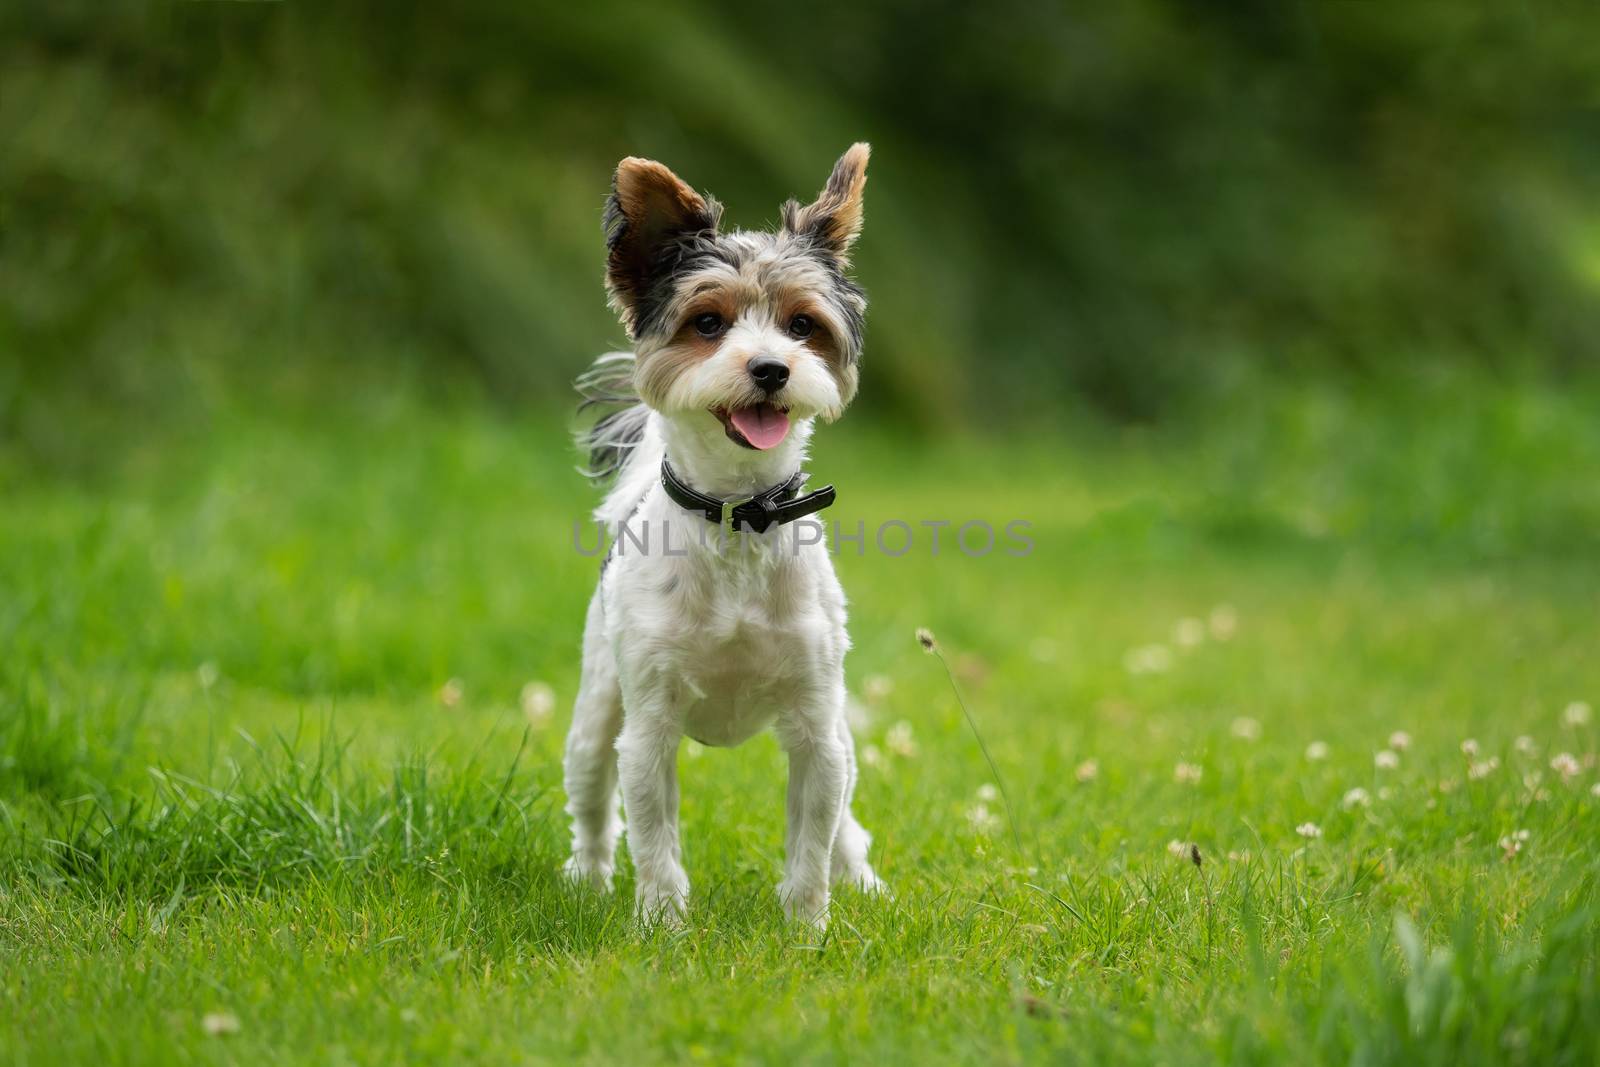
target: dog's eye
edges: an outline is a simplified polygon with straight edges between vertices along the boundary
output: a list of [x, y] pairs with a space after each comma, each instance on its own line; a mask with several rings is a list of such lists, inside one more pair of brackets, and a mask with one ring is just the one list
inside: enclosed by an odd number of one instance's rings
[[708, 338], [716, 337], [724, 331], [725, 323], [721, 315], [714, 312], [707, 312], [696, 316], [693, 320], [694, 327], [701, 336]]
[[815, 322], [809, 315], [797, 314], [790, 321], [788, 331], [791, 336], [798, 339], [803, 339], [811, 336], [815, 328]]

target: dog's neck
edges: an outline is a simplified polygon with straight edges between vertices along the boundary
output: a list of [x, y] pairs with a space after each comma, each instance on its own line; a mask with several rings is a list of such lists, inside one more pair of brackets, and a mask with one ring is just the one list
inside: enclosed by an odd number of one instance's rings
[[709, 412], [697, 415], [659, 416], [666, 458], [679, 478], [701, 493], [727, 500], [745, 499], [788, 479], [800, 469], [805, 460], [813, 425], [813, 419], [796, 420], [786, 438], [775, 447], [765, 450], [746, 449], [728, 438], [721, 424]]

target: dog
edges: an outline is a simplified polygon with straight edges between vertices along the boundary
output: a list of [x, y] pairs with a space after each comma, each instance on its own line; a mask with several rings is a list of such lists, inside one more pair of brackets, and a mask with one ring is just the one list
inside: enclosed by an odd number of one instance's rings
[[592, 475], [615, 482], [594, 517], [617, 531], [586, 616], [580, 683], [563, 763], [573, 848], [564, 870], [573, 881], [610, 892], [622, 823], [616, 807], [619, 790], [636, 878], [635, 913], [646, 921], [682, 922], [689, 897], [678, 824], [677, 749], [685, 736], [710, 746], [735, 746], [771, 726], [788, 757], [786, 862], [777, 895], [788, 918], [824, 927], [834, 884], [885, 891], [868, 860], [870, 837], [850, 811], [857, 763], [845, 708], [846, 601], [816, 519], [814, 538], [800, 537], [793, 523], [832, 502], [832, 487], [805, 494], [802, 468], [815, 424], [838, 419], [857, 391], [867, 299], [849, 274], [851, 247], [860, 233], [869, 145], [858, 142], [841, 157], [814, 203], [786, 202], [775, 232], [720, 231], [721, 206], [654, 161], [629, 157], [618, 164], [603, 219], [607, 248], [605, 288], [633, 349], [602, 356], [578, 382], [586, 403], [614, 406], [584, 437]]

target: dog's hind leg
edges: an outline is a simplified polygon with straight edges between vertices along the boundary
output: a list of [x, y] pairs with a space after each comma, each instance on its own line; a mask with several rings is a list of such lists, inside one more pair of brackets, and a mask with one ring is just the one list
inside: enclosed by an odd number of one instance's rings
[[843, 808], [833, 843], [829, 877], [833, 883], [851, 885], [870, 893], [886, 893], [888, 887], [874, 872], [868, 860], [868, 851], [871, 840], [870, 834], [854, 817], [851, 806], [858, 775], [854, 739], [845, 716], [838, 719], [837, 729], [846, 754], [847, 776]]
[[571, 879], [608, 892], [611, 888], [616, 845], [622, 825], [618, 810], [618, 778], [616, 741], [622, 725], [622, 705], [616, 663], [605, 632], [600, 593], [597, 589], [589, 608], [584, 637], [580, 687], [565, 748], [564, 782], [567, 799], [566, 811], [572, 820], [572, 854], [563, 869]]

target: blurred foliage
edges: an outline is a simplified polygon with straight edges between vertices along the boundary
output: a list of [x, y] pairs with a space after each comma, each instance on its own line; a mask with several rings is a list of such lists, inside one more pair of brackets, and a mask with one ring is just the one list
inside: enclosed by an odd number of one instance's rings
[[733, 223], [767, 225], [784, 197], [813, 192], [849, 141], [868, 138], [876, 147], [859, 269], [873, 299], [863, 404], [904, 421], [1055, 419], [1086, 408], [1134, 419], [1233, 401], [1268, 374], [1381, 377], [1451, 363], [1499, 374], [1567, 376], [1593, 366], [1600, 327], [1596, 36], [1600, 9], [1461, 5], [1113, 3], [702, 5], [689, 0], [630, 4], [115, 4], [24, 1], [0, 13], [0, 436], [47, 457], [104, 422], [144, 425], [228, 393], [335, 396], [398, 378], [433, 393], [486, 393], [520, 406], [565, 407], [571, 375], [622, 337], [601, 296], [599, 209], [617, 158], [653, 155], [728, 202]]

